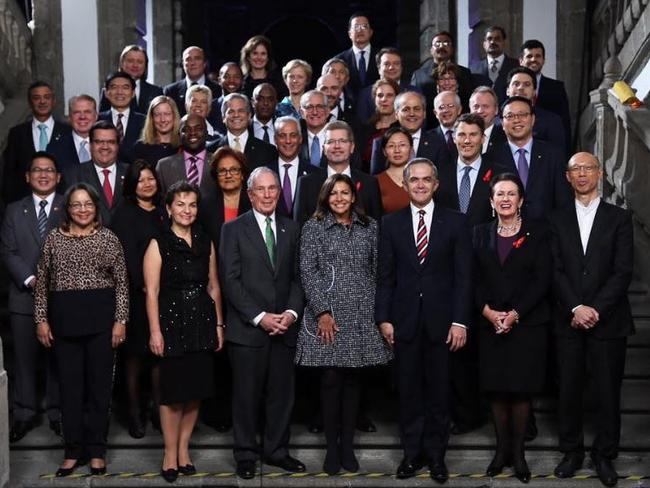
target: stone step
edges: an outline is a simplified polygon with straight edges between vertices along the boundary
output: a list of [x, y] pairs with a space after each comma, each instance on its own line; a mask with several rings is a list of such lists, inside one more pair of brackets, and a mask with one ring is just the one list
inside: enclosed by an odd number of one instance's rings
[[628, 347], [626, 353], [625, 378], [641, 378], [650, 379], [650, 348], [646, 347]]

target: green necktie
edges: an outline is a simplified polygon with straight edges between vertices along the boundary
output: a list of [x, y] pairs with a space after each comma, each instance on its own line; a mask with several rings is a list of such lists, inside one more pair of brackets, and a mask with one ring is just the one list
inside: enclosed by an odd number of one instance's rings
[[276, 250], [276, 245], [274, 233], [271, 224], [272, 220], [270, 217], [266, 217], [265, 222], [266, 222], [265, 237], [265, 242], [268, 254], [272, 265], [275, 266]]

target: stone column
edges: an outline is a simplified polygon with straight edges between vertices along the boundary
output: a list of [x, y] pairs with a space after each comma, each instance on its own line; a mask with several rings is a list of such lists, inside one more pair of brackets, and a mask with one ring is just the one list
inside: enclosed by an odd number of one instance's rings
[[33, 0], [33, 36], [32, 43], [34, 55], [33, 60], [33, 79], [41, 79], [48, 82], [53, 86], [56, 97], [55, 116], [62, 117], [65, 105], [63, 70], [61, 0]]
[[429, 0], [422, 0], [420, 6], [420, 63], [431, 57], [430, 52], [431, 42], [435, 33], [442, 30], [452, 31], [452, 29], [450, 14], [450, 4], [454, 0], [441, 0], [437, 1]]
[[119, 56], [124, 46], [137, 43], [140, 38], [137, 28], [137, 2], [130, 0], [97, 0], [97, 22], [100, 27], [98, 31], [98, 44], [99, 74], [98, 87], [102, 86], [104, 78], [110, 73], [118, 69], [119, 61]]
[[153, 3], [153, 31], [151, 37], [153, 41], [154, 62], [149, 66], [150, 74], [153, 70], [154, 83], [160, 86], [163, 86], [176, 80], [175, 68], [179, 65], [174, 56], [175, 52], [174, 47], [174, 9], [176, 6], [174, 0], [151, 0]]

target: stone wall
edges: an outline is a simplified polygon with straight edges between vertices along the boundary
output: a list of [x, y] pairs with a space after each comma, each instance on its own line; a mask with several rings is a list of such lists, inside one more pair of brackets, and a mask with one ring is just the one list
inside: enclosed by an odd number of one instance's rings
[[0, 338], [0, 487], [4, 487], [8, 484], [10, 471], [9, 458], [9, 428], [8, 421], [9, 417], [8, 404], [8, 377], [3, 365], [3, 356], [2, 341]]

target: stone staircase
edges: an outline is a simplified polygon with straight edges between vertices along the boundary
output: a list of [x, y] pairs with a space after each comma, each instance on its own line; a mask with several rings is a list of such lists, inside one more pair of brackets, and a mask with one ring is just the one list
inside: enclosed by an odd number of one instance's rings
[[[176, 484], [183, 486], [236, 486], [309, 487], [330, 486], [399, 487], [434, 486], [425, 469], [415, 478], [408, 480], [395, 480], [394, 472], [402, 456], [395, 418], [395, 403], [385, 399], [372, 404], [371, 417], [377, 421], [378, 431], [372, 434], [358, 433], [356, 440], [361, 472], [330, 477], [321, 472], [325, 442], [321, 435], [310, 434], [302, 424], [292, 426], [292, 453], [307, 465], [308, 474], [288, 475], [275, 468], [262, 465], [256, 478], [250, 481], [239, 480], [234, 474], [235, 465], [232, 459], [232, 439], [230, 434], [220, 434], [200, 423], [193, 438], [193, 459], [200, 472], [190, 477], [180, 477]], [[114, 420], [110, 430], [108, 462], [109, 474], [101, 477], [89, 477], [87, 468], [80, 468], [74, 477], [56, 480], [53, 475], [62, 457], [61, 443], [43, 424], [11, 447], [11, 468], [10, 487], [43, 487], [47, 486], [96, 487], [169, 486], [158, 474], [162, 453], [162, 436], [149, 427], [146, 436], [138, 441], [129, 437], [125, 427]], [[622, 447], [616, 466], [621, 477], [618, 487], [650, 487], [650, 297], [637, 286], [630, 294], [638, 333], [629, 340], [626, 369], [622, 392]], [[539, 432], [538, 437], [528, 445], [527, 460], [534, 476], [530, 487], [596, 487], [601, 486], [588, 460], [574, 479], [556, 480], [551, 473], [562, 456], [557, 450], [555, 400], [549, 396], [534, 400]], [[509, 470], [494, 479], [486, 478], [483, 473], [493, 454], [495, 436], [489, 423], [473, 433], [452, 437], [446, 462], [451, 472], [449, 486], [478, 487], [521, 486]], [[586, 441], [589, 446], [593, 436], [588, 422]], [[585, 405], [590, 404], [588, 391]]]

